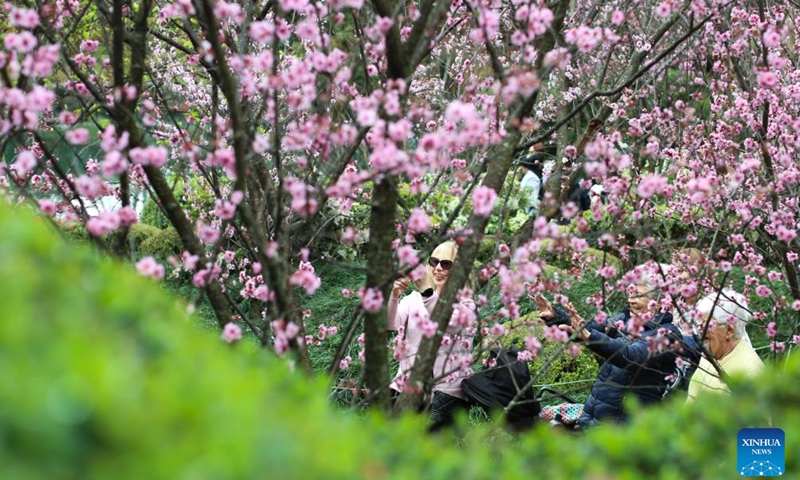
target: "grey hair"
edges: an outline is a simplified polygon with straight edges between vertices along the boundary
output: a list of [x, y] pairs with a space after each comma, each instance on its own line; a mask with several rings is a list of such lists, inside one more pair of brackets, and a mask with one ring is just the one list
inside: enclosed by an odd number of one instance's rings
[[708, 315], [713, 319], [716, 324], [724, 326], [730, 325], [734, 325], [734, 338], [739, 339], [744, 338], [749, 344], [749, 338], [746, 332], [746, 326], [752, 319], [752, 315], [747, 305], [747, 301], [744, 295], [729, 289], [725, 289], [720, 292], [707, 295], [697, 302], [696, 309], [703, 316]]
[[662, 275], [667, 275], [673, 267], [672, 265], [660, 263], [645, 263], [634, 268], [634, 270], [639, 272], [641, 277], [635, 284], [647, 287], [647, 296], [652, 300], [659, 300], [661, 296], [661, 287], [664, 282]]

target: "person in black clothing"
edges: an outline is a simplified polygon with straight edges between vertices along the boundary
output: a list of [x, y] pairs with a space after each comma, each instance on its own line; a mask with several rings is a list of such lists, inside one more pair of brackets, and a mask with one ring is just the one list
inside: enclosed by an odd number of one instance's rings
[[[644, 405], [660, 401], [666, 392], [669, 377], [675, 372], [677, 355], [682, 349], [682, 337], [680, 332], [672, 323], [672, 313], [657, 313], [653, 307], [659, 291], [652, 283], [648, 275], [644, 275], [637, 287], [636, 293], [629, 295], [627, 308], [614, 317], [601, 324], [594, 321], [584, 322], [572, 305], [567, 305], [567, 312], [556, 309], [540, 294], [535, 299], [541, 312], [541, 316], [548, 325], [555, 325], [572, 335], [577, 332], [577, 340], [581, 342], [604, 360], [576, 428], [588, 428], [602, 421], [624, 422], [627, 418], [622, 406], [626, 396], [631, 393]], [[642, 324], [640, 333], [630, 333], [617, 326], [620, 319], [627, 326], [632, 317], [635, 324], [637, 319], [652, 318]]]

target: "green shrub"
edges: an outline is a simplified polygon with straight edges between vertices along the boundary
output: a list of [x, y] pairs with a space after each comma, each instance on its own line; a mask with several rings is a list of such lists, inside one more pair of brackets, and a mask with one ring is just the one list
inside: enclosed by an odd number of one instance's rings
[[0, 372], [0, 460], [4, 478], [21, 479], [232, 479], [237, 478], [312, 479], [509, 478], [719, 479], [736, 477], [736, 433], [743, 427], [779, 427], [787, 433], [787, 471], [791, 477], [800, 469], [800, 447], [792, 437], [800, 428], [800, 388], [800, 359], [792, 355], [782, 371], [772, 366], [758, 381], [733, 385], [734, 396], [706, 397], [687, 408], [673, 401], [637, 412], [626, 427], [603, 426], [585, 435], [562, 435], [544, 425], [512, 441], [491, 422], [466, 431], [455, 447], [449, 434], [432, 437], [424, 434], [423, 422], [412, 416], [391, 420], [376, 414], [356, 415], [330, 408], [326, 382], [306, 378], [252, 343], [225, 344], [214, 334], [198, 329], [182, 304], [124, 265], [99, 258], [87, 248], [77, 248], [59, 240], [44, 226], [0, 207], [0, 293]]
[[69, 225], [59, 224], [59, 228], [63, 231], [66, 237], [72, 241], [80, 242], [89, 241], [89, 235], [83, 224], [79, 223], [74, 223]]
[[160, 234], [162, 230], [151, 225], [141, 223], [137, 223], [130, 226], [128, 234], [128, 238], [133, 244], [133, 249], [138, 249], [140, 245], [154, 236]]
[[[557, 245], [555, 240], [549, 238], [542, 240], [542, 252], [541, 256], [546, 260], [548, 264], [563, 269], [570, 269], [575, 267], [579, 267], [586, 273], [592, 275], [599, 268], [604, 265], [611, 265], [616, 268], [618, 273], [622, 274], [622, 262], [617, 256], [594, 248], [587, 248], [584, 252], [578, 253], [568, 246], [569, 244], [565, 237], [557, 240]], [[549, 251], [552, 247], [557, 247], [553, 251]], [[578, 255], [577, 260], [572, 256]]]
[[498, 241], [496, 236], [484, 236], [478, 248], [478, 253], [476, 257], [476, 262], [481, 264], [489, 262], [495, 254], [497, 249]]
[[[577, 356], [573, 356], [562, 343], [549, 340], [543, 338], [543, 330], [544, 326], [539, 320], [539, 312], [537, 311], [506, 324], [507, 332], [500, 340], [500, 344], [506, 347], [514, 345], [524, 349], [525, 337], [532, 336], [540, 340], [542, 345], [537, 358], [528, 364], [531, 375], [536, 378], [534, 385], [534, 391], [543, 386], [549, 386], [569, 394], [581, 402], [586, 399], [599, 370], [599, 365], [593, 354], [585, 348], [581, 348]], [[495, 346], [496, 342], [492, 341], [490, 346]]]
[[[182, 209], [191, 221], [197, 221], [202, 212], [213, 211], [215, 196], [209, 189], [206, 182], [200, 174], [182, 174], [184, 175], [169, 179], [173, 187], [173, 194], [180, 204]], [[145, 202], [140, 217], [140, 222], [163, 229], [168, 227], [172, 224], [165, 215], [154, 197], [148, 197]], [[192, 199], [191, 203], [186, 199]]]
[[141, 243], [139, 247], [139, 254], [142, 256], [151, 256], [163, 259], [181, 252], [183, 248], [179, 234], [174, 228], [170, 227], [159, 231], [145, 239]]

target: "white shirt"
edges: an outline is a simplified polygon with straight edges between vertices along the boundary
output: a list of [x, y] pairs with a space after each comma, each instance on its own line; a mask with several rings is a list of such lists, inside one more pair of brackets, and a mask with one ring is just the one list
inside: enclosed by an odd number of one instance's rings
[[537, 214], [538, 212], [540, 202], [539, 199], [539, 193], [541, 188], [542, 180], [533, 171], [528, 170], [521, 180], [520, 189], [521, 195], [528, 199], [526, 212], [531, 215]]

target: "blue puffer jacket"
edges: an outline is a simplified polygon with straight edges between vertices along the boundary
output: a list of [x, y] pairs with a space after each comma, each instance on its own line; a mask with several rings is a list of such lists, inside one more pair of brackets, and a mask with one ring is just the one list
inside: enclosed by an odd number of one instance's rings
[[619, 320], [627, 321], [630, 317], [627, 309], [602, 325], [592, 321], [587, 326], [592, 335], [584, 344], [604, 360], [591, 392], [585, 404], [583, 413], [577, 425], [586, 428], [604, 420], [620, 422], [625, 420], [623, 409], [623, 400], [628, 392], [634, 395], [642, 405], [661, 401], [668, 383], [665, 378], [675, 372], [677, 352], [675, 348], [669, 348], [657, 353], [648, 351], [647, 337], [655, 337], [662, 328], [668, 332], [671, 344], [682, 340], [679, 329], [672, 324], [672, 315], [668, 313], [660, 314], [645, 325], [640, 337], [632, 341], [624, 333], [611, 326]]

